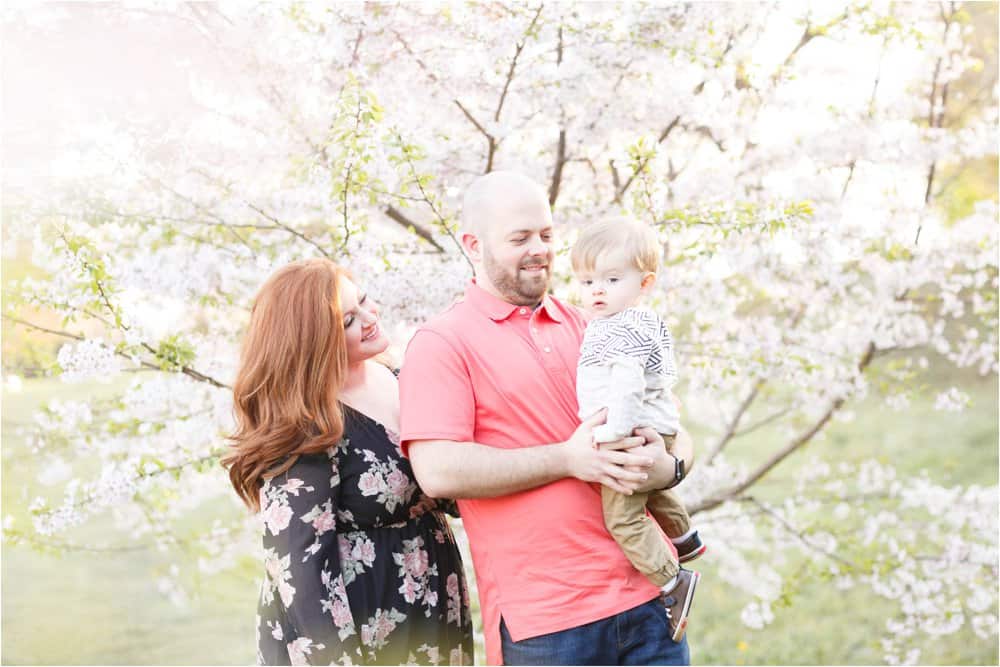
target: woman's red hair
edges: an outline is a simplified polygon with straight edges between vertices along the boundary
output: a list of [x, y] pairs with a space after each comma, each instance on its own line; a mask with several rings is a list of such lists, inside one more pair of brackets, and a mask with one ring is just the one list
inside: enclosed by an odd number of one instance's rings
[[307, 259], [286, 265], [271, 276], [258, 292], [243, 345], [239, 368], [234, 386], [234, 411], [238, 427], [231, 436], [232, 450], [221, 459], [237, 493], [254, 512], [260, 509], [259, 490], [264, 480], [287, 470], [301, 455], [319, 453], [337, 444], [342, 435], [344, 426], [343, 413], [336, 399], [349, 371], [338, 283], [347, 273], [327, 259]]

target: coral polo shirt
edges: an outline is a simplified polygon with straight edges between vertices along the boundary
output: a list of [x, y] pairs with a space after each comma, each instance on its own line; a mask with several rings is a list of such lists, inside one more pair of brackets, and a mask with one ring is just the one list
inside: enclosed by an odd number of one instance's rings
[[[586, 323], [578, 310], [547, 295], [537, 309], [512, 305], [480, 289], [473, 280], [463, 299], [419, 329], [408, 346], [400, 378], [401, 436], [405, 453], [410, 441], [443, 439], [513, 449], [567, 441], [579, 424], [575, 380], [577, 361]], [[599, 486], [568, 478], [530, 490], [493, 498], [458, 500], [463, 522], [469, 538], [482, 609], [488, 663], [502, 664], [499, 625], [502, 617], [514, 642], [579, 626], [631, 609], [656, 597], [659, 591], [633, 567], [604, 526]]]

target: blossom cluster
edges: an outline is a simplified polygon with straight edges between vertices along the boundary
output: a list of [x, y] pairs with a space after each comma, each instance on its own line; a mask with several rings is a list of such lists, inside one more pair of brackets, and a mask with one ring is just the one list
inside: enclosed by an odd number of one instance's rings
[[[926, 397], [917, 379], [935, 363], [997, 375], [998, 209], [988, 196], [951, 218], [935, 203], [947, 167], [996, 155], [996, 93], [960, 118], [946, 113], [941, 91], [976, 69], [967, 25], [957, 19], [944, 25], [937, 5], [735, 5], [722, 3], [525, 5], [511, 3], [278, 5], [221, 4], [199, 11], [185, 5], [146, 18], [127, 13], [149, 31], [211, 36], [214, 52], [228, 54], [224, 69], [195, 55], [181, 65], [195, 111], [166, 119], [98, 119], [55, 128], [51, 139], [65, 146], [44, 189], [17, 182], [17, 207], [4, 238], [29, 247], [35, 274], [15, 282], [8, 310], [24, 323], [41, 310], [64, 322], [57, 372], [74, 382], [115, 379], [123, 388], [112, 397], [50, 402], [23, 432], [42, 469], [31, 507], [37, 534], [51, 537], [106, 511], [129, 537], [163, 550], [192, 549], [204, 574], [219, 573], [256, 551], [254, 532], [283, 521], [281, 506], [247, 518], [218, 463], [233, 425], [230, 386], [255, 293], [270, 273], [296, 258], [326, 257], [345, 266], [379, 304], [398, 353], [418, 325], [460, 297], [473, 272], [460, 246], [461, 193], [476, 176], [492, 169], [519, 169], [548, 189], [555, 225], [554, 291], [573, 299], [567, 252], [582, 224], [607, 217], [630, 216], [654, 227], [664, 248], [662, 270], [651, 300], [676, 335], [685, 421], [704, 435], [704, 461], [679, 491], [703, 525], [725, 581], [749, 597], [740, 619], [750, 628], [765, 628], [783, 610], [799, 561], [843, 590], [862, 584], [895, 604], [882, 649], [889, 664], [919, 661], [918, 639], [971, 627], [978, 637], [996, 636], [996, 488], [944, 487], [873, 460], [858, 466], [816, 460], [797, 472], [792, 496], [768, 503], [751, 493], [762, 476], [837, 420], [850, 420], [852, 402], [876, 398], [901, 411], [927, 398], [935, 411], [962, 411], [972, 398], [962, 385]], [[778, 461], [735, 462], [734, 443], [769, 427]], [[183, 573], [167, 571], [160, 581], [163, 594], [183, 604]], [[359, 629], [368, 643], [379, 643], [394, 618], [372, 618]], [[390, 471], [368, 481], [373, 493], [405, 494]], [[399, 555], [415, 597], [424, 573], [414, 555]], [[353, 568], [366, 566], [365, 544], [340, 544]], [[949, 621], [932, 620], [929, 598], [945, 600]], [[205, 519], [194, 538], [174, 527], [194, 516]], [[45, 14], [55, 29], [73, 17], [68, 10]]]

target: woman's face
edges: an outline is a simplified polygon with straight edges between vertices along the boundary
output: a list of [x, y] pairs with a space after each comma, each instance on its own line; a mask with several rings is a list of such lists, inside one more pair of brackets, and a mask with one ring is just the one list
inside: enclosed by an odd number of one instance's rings
[[381, 329], [378, 307], [374, 300], [361, 290], [349, 278], [341, 277], [339, 281], [339, 296], [342, 311], [348, 362], [353, 364], [363, 361], [385, 351], [389, 346], [389, 339]]

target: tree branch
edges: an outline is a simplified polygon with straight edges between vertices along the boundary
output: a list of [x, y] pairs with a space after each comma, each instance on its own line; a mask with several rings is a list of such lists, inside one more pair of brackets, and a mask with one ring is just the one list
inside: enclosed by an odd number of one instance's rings
[[[65, 331], [52, 329], [5, 314], [1, 318], [35, 330], [78, 341], [88, 340], [84, 336]], [[231, 387], [207, 375], [201, 373], [192, 368], [183, 366], [179, 372], [201, 382], [210, 384], [218, 388], [231, 389]], [[158, 371], [165, 372], [163, 368], [146, 360], [139, 360], [140, 364], [145, 368]], [[115, 350], [115, 355], [132, 360], [131, 356], [119, 351]], [[155, 349], [145, 343], [140, 344], [155, 355]]]
[[549, 189], [549, 201], [550, 207], [554, 207], [560, 191], [563, 169], [567, 161], [566, 152], [566, 129], [560, 129], [557, 147], [556, 161], [554, 166], [552, 179]]
[[[943, 63], [944, 55], [937, 59], [934, 70], [929, 100], [928, 123], [928, 128], [942, 128], [944, 118], [944, 109], [947, 102], [948, 85], [946, 82], [942, 87], [940, 104], [941, 108], [940, 112], [936, 115], [938, 83], [941, 67]], [[944, 24], [942, 43], [946, 45], [948, 35], [956, 9], [955, 2], [950, 2], [950, 14], [945, 15], [943, 4], [939, 6], [940, 14]], [[931, 162], [928, 171], [924, 199], [925, 206], [929, 206], [932, 196], [932, 190], [935, 177], [937, 164], [936, 160]], [[918, 227], [913, 245], [918, 245], [922, 227], [922, 221]]]
[[350, 63], [350, 67], [354, 67], [358, 64], [359, 60], [360, 47], [363, 40], [364, 34], [363, 25], [359, 26], [358, 33], [355, 42]]
[[406, 217], [402, 212], [391, 205], [387, 205], [383, 212], [392, 220], [429, 243], [439, 252], [445, 252], [444, 248], [436, 241], [431, 233], [423, 227]]
[[243, 201], [247, 206], [266, 219], [274, 223], [275, 228], [283, 230], [304, 241], [319, 250], [322, 255], [328, 259], [332, 259], [331, 255], [313, 239], [303, 234], [282, 222], [274, 216], [248, 201]]
[[831, 553], [813, 544], [808, 538], [805, 533], [794, 526], [782, 517], [767, 505], [759, 501], [751, 496], [747, 496], [745, 500], [757, 506], [763, 513], [768, 515], [780, 525], [788, 532], [795, 536], [799, 541], [811, 550], [821, 554], [839, 562], [852, 570], [860, 569], [855, 563], [844, 558], [835, 553]]
[[741, 403], [735, 414], [728, 424], [726, 431], [709, 453], [705, 464], [710, 464], [735, 435], [737, 427], [742, 418], [751, 405], [756, 399], [762, 387], [766, 384], [766, 380], [760, 379], [754, 385], [750, 392]]
[[494, 136], [486, 130], [484, 126], [476, 120], [469, 110], [456, 98], [453, 102], [462, 112], [465, 116], [487, 140], [487, 162], [484, 174], [492, 171], [493, 160], [496, 150], [497, 142]]
[[516, 45], [515, 53], [512, 59], [504, 85], [494, 116], [494, 122], [499, 122], [500, 115], [511, 83], [513, 79], [517, 63], [530, 33], [536, 24], [542, 12], [544, 5], [539, 6], [531, 22], [528, 27], [524, 32], [524, 37]]
[[99, 547], [88, 546], [75, 543], [43, 540], [31, 535], [18, 531], [4, 531], [5, 542], [12, 544], [26, 544], [37, 551], [49, 551], [58, 553], [62, 552], [73, 553], [82, 552], [98, 554], [115, 554], [149, 550], [150, 546], [146, 544]]
[[[470, 269], [474, 270], [474, 266], [463, 248], [461, 243], [449, 227], [443, 215], [442, 215], [433, 201], [425, 190], [423, 185], [417, 175], [415, 166], [409, 154], [404, 151], [404, 157], [410, 170], [411, 177], [418, 188], [424, 201], [429, 207], [437, 219], [440, 226], [445, 233], [449, 236], [469, 265]], [[397, 129], [396, 136], [400, 144], [404, 144], [402, 138]]]
[[[689, 513], [711, 509], [741, 494], [756, 483], [775, 467], [791, 454], [807, 443], [818, 433], [823, 429], [833, 416], [843, 405], [846, 401], [845, 397], [840, 397], [833, 401], [824, 414], [806, 431], [795, 438], [761, 465], [744, 480], [735, 486], [712, 497], [704, 499], [692, 509], [689, 508]], [[871, 362], [875, 354], [876, 348], [874, 343], [870, 342], [864, 354], [858, 363], [858, 369], [861, 373]]]
[[[614, 203], [620, 203], [625, 193], [631, 185], [636, 177], [645, 167], [650, 159], [646, 156], [639, 164], [623, 185], [617, 190], [614, 199]], [[671, 133], [678, 125], [681, 119], [679, 114], [666, 126], [657, 139], [657, 144], [661, 143], [667, 139]]]
[[[707, 458], [709, 463], [718, 455], [737, 433], [736, 429], [747, 410], [756, 399], [760, 391], [766, 383], [766, 379], [761, 379], [756, 382], [749, 395], [744, 399], [730, 423], [725, 434], [720, 439]], [[806, 312], [805, 304], [799, 306], [787, 327], [787, 331], [794, 331], [801, 322]], [[757, 428], [760, 424], [753, 427]]]
[[[566, 148], [566, 134], [565, 107], [560, 105], [561, 126], [557, 144], [556, 160], [549, 189], [549, 201], [550, 207], [554, 207], [559, 194], [562, 179], [563, 169], [567, 161]], [[557, 68], [561, 65], [563, 58], [564, 51], [563, 36], [563, 28], [560, 24], [558, 31], [557, 64]]]
[[[339, 250], [343, 251], [346, 248], [351, 236], [351, 229], [349, 224], [348, 209], [348, 202], [352, 181], [352, 173], [354, 166], [353, 160], [347, 166], [344, 178], [344, 186], [342, 198], [342, 221], [344, 232], [344, 236], [342, 241], [339, 246]], [[354, 137], [357, 138], [360, 130], [361, 114], [361, 96], [359, 91], [355, 114], [355, 120]]]
[[741, 437], [767, 425], [779, 419], [793, 410], [793, 407], [786, 407], [756, 422], [751, 425], [737, 431], [734, 435], [734, 437]]
[[453, 101], [463, 113], [465, 116], [481, 134], [491, 142], [495, 141], [494, 137], [484, 127], [458, 99], [454, 99]]
[[801, 36], [799, 41], [792, 51], [788, 54], [775, 74], [774, 78], [778, 77], [782, 71], [786, 69], [798, 52], [814, 39], [819, 36], [825, 35], [830, 28], [836, 24], [847, 19], [850, 16], [846, 10], [845, 12], [824, 25], [816, 27], [808, 23]]

